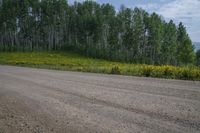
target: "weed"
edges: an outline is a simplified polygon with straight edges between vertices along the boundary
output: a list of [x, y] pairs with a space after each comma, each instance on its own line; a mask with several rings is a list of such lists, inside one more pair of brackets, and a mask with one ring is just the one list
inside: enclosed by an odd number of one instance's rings
[[12, 53], [5, 52], [1, 52], [0, 55], [0, 64], [5, 64], [21, 66], [26, 66], [44, 68], [62, 70], [80, 71], [87, 72], [105, 73], [116, 74], [130, 75], [139, 76], [153, 77], [164, 78], [183, 79], [192, 80], [200, 80], [200, 68], [195, 66], [188, 66], [178, 67], [166, 65], [160, 66], [147, 65], [139, 64], [130, 64], [126, 63], [114, 62], [98, 59], [95, 59], [82, 56], [73, 53], [55, 52], [31, 52], [33, 53], [25, 52], [26, 53], [20, 52], [10, 52]]

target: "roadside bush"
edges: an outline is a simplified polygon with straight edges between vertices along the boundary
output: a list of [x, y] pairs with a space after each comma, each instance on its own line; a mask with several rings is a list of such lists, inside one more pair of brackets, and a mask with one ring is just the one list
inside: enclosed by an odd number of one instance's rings
[[164, 66], [163, 70], [164, 69], [163, 75], [166, 77], [171, 78], [169, 77], [174, 77], [175, 73], [175, 71], [172, 66]]
[[142, 75], [147, 76], [145, 77], [150, 77], [151, 76], [153, 71], [153, 67], [151, 66], [144, 66], [143, 70], [142, 71]]
[[179, 79], [187, 79], [194, 80], [195, 78], [199, 78], [195, 76], [198, 76], [191, 70], [187, 68], [184, 68], [180, 70], [178, 76]]
[[114, 66], [111, 68], [111, 72], [109, 73], [114, 74], [121, 74], [121, 71], [119, 67], [118, 66]]
[[68, 54], [60, 52], [61, 53], [47, 52], [35, 52], [29, 53], [13, 52], [9, 53], [4, 52], [0, 53], [0, 64], [6, 64], [22, 66], [26, 66], [44, 68], [52, 69], [67, 70], [75, 71], [90, 72], [100, 73], [115, 74], [119, 74], [137, 76], [155, 77], [160, 78], [184, 79], [189, 80], [200, 80], [200, 67], [194, 66], [183, 66], [179, 67], [167, 65], [159, 66], [140, 64], [130, 64], [126, 63], [114, 62], [104, 60], [94, 59], [82, 56], [76, 55], [78, 54], [68, 53]]

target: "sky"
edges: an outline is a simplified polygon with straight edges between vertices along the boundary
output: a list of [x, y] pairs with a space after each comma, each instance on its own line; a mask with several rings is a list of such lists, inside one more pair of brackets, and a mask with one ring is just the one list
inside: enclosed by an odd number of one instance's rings
[[[123, 5], [130, 8], [139, 7], [143, 8], [144, 9], [150, 13], [155, 12], [160, 15], [163, 16], [166, 21], [169, 21], [171, 18], [177, 25], [179, 22], [183, 22], [187, 30], [187, 31], [191, 38], [193, 42], [200, 42], [200, 0], [93, 0], [101, 4], [104, 3], [109, 3], [113, 5], [118, 9]], [[70, 2], [68, 3], [73, 3], [75, 0], [68, 0]], [[80, 2], [85, 1], [83, 0], [76, 0]]]

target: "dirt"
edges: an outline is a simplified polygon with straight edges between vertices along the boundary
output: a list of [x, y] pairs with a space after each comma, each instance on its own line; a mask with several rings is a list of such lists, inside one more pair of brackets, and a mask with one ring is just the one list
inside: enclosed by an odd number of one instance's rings
[[74, 72], [47, 70], [8, 66], [0, 66], [0, 133], [83, 133], [139, 133], [185, 133], [200, 133], [200, 81], [189, 81], [173, 80], [150, 78], [124, 76]]

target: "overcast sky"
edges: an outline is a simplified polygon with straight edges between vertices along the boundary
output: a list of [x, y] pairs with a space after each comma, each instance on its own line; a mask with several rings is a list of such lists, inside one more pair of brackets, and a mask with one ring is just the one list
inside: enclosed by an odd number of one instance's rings
[[[94, 0], [101, 4], [104, 3], [110, 3], [116, 7], [118, 10], [122, 4], [126, 6], [127, 7], [134, 8], [135, 6], [140, 7], [144, 9], [150, 13], [155, 12], [163, 16], [165, 19], [167, 21], [171, 19], [177, 24], [181, 21], [182, 22], [183, 22], [186, 27], [189, 34], [193, 42], [200, 42], [200, 0]], [[73, 3], [75, 0], [67, 0], [70, 2], [68, 3]], [[83, 0], [77, 0], [78, 1], [85, 1]]]

